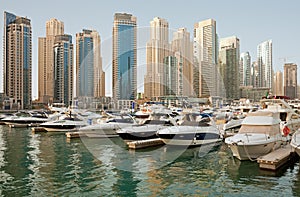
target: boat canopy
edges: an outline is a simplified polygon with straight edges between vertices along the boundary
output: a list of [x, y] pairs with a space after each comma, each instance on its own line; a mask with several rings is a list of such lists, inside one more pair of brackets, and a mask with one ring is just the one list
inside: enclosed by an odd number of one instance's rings
[[275, 125], [280, 123], [279, 113], [275, 112], [265, 111], [256, 111], [258, 112], [249, 113], [245, 119], [243, 120], [242, 125]]
[[281, 133], [279, 125], [242, 125], [238, 133], [240, 134], [249, 133], [259, 133], [268, 135], [273, 136]]

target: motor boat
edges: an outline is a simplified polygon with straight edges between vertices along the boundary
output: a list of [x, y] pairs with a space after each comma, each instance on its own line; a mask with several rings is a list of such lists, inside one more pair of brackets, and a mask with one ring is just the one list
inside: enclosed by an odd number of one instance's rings
[[51, 132], [64, 132], [75, 131], [82, 127], [86, 126], [91, 123], [89, 123], [89, 119], [86, 120], [86, 122], [83, 118], [79, 118], [78, 115], [75, 115], [65, 114], [57, 120], [53, 121], [50, 121], [40, 124], [40, 127], [43, 127], [46, 131]]
[[158, 138], [156, 134], [158, 130], [163, 129], [167, 127], [173, 126], [177, 124], [174, 118], [168, 114], [164, 114], [156, 113], [155, 114], [151, 114], [150, 118], [146, 120], [141, 124], [132, 125], [132, 126], [117, 130], [117, 133], [124, 141], [129, 142], [127, 141], [142, 140]]
[[290, 144], [296, 153], [300, 156], [300, 130], [297, 130], [292, 136], [292, 138]]
[[118, 134], [116, 132], [117, 130], [137, 124], [137, 123], [133, 118], [132, 116], [124, 114], [119, 114], [121, 115], [113, 116], [114, 117], [108, 119], [105, 123], [98, 123], [86, 126], [79, 129], [79, 131], [84, 132], [87, 134], [85, 135], [89, 137], [94, 136], [92, 137], [101, 136], [111, 136], [109, 137], [117, 136], [118, 138]]
[[225, 138], [235, 135], [237, 132], [238, 134], [239, 129], [241, 128], [242, 122], [244, 118], [245, 117], [241, 117], [235, 116], [229, 120], [223, 125], [222, 134], [224, 138]]
[[158, 131], [157, 133], [158, 137], [162, 139], [164, 143], [168, 145], [185, 146], [197, 146], [216, 143], [220, 142], [222, 139], [218, 128], [215, 124], [212, 118], [208, 115], [203, 115], [205, 114], [200, 115], [200, 113], [189, 113], [191, 114], [186, 114], [184, 119], [176, 126], [169, 127]]
[[54, 119], [60, 115], [56, 114], [58, 115], [49, 114], [44, 111], [20, 111], [13, 115], [3, 119], [2, 120], [5, 124], [11, 127], [23, 127], [38, 126], [41, 124]]
[[290, 136], [300, 128], [300, 115], [296, 113], [294, 109], [283, 99], [277, 99], [271, 98], [269, 99], [263, 99], [260, 101], [261, 105], [262, 106], [264, 111], [278, 112], [279, 113], [279, 117], [281, 121], [280, 128], [282, 132], [283, 135], [286, 135], [286, 133], [283, 133], [283, 130], [284, 132], [286, 127], [289, 132], [288, 134], [290, 135]]
[[247, 117], [242, 121], [242, 125], [238, 133], [231, 137], [225, 138], [225, 142], [231, 150], [234, 156], [241, 160], [252, 160], [269, 153], [274, 150], [280, 147], [284, 140], [280, 127], [281, 120], [280, 119], [280, 112], [274, 112], [261, 110], [253, 113], [248, 113]]

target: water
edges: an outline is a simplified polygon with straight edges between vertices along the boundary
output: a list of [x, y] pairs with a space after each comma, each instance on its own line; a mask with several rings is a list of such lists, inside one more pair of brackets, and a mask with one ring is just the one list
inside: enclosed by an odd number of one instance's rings
[[257, 163], [248, 161], [242, 162], [233, 158], [229, 150], [222, 144], [211, 149], [200, 147], [184, 150], [167, 147], [153, 148], [136, 151], [129, 151], [123, 141], [119, 138], [111, 139], [73, 139], [68, 141], [64, 134], [58, 133], [47, 133], [33, 134], [30, 129], [18, 128], [9, 128], [5, 126], [0, 126], [0, 196], [44, 196], [48, 195], [55, 196], [300, 196], [300, 184], [299, 161], [278, 172], [273, 172], [260, 170]]

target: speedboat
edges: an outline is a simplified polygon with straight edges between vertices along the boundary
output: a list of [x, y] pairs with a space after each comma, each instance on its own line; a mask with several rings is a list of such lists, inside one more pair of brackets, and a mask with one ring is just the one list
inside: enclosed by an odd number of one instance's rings
[[224, 138], [225, 138], [235, 135], [241, 127], [242, 122], [244, 117], [240, 117], [236, 116], [232, 118], [229, 121], [223, 125], [222, 134]]
[[63, 116], [58, 119], [60, 120], [51, 121], [40, 124], [40, 127], [43, 127], [46, 131], [51, 132], [64, 132], [75, 131], [82, 127], [83, 127], [89, 124], [88, 121], [84, 121], [84, 120], [79, 118], [75, 115], [63, 115]]
[[136, 122], [131, 116], [127, 115], [121, 115], [110, 118], [104, 123], [99, 123], [86, 126], [79, 129], [79, 131], [84, 132], [85, 132], [88, 137], [91, 136], [95, 137], [98, 136], [104, 136], [102, 135], [109, 136], [117, 136], [119, 135], [115, 132], [119, 129], [121, 129], [132, 125], [137, 124]]
[[158, 130], [168, 127], [176, 125], [176, 123], [174, 119], [168, 114], [160, 114], [156, 113], [158, 114], [151, 114], [151, 118], [144, 121], [144, 123], [130, 126], [116, 131], [119, 136], [125, 141], [142, 140], [158, 138], [156, 134]]
[[300, 130], [298, 130], [293, 134], [290, 144], [296, 153], [300, 156]]
[[161, 138], [164, 143], [168, 145], [185, 146], [197, 146], [216, 143], [222, 140], [218, 127], [214, 123], [213, 119], [206, 115], [202, 114], [202, 116], [198, 113], [193, 113], [189, 114], [186, 114], [183, 120], [180, 125], [169, 127], [158, 131], [157, 134], [159, 138]]
[[274, 150], [280, 147], [284, 140], [280, 126], [281, 121], [278, 112], [265, 111], [260, 111], [255, 112], [251, 113], [248, 113], [247, 117], [243, 120], [242, 125], [238, 133], [233, 136], [226, 138], [225, 142], [231, 150], [234, 156], [241, 160], [252, 160], [269, 153]]
[[60, 115], [50, 115], [43, 111], [21, 111], [23, 112], [19, 112], [13, 115], [3, 119], [2, 120], [5, 124], [11, 127], [24, 127], [37, 126], [41, 124], [51, 120]]

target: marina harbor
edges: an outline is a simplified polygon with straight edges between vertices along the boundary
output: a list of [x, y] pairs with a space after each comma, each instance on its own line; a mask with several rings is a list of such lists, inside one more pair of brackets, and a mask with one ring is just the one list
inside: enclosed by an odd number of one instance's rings
[[[176, 180], [185, 177], [179, 182], [183, 188], [189, 185], [191, 194], [211, 194], [220, 195], [225, 193], [229, 195], [235, 192], [246, 195], [251, 195], [251, 187], [258, 188], [259, 192], [282, 194], [279, 189], [288, 183], [293, 184], [284, 189], [291, 196], [296, 195], [300, 188], [296, 183], [299, 178], [300, 117], [284, 99], [262, 99], [259, 105], [250, 104], [238, 106], [226, 106], [220, 110], [204, 106], [187, 109], [169, 107], [159, 104], [143, 104], [138, 111], [128, 114], [120, 111], [95, 113], [83, 109], [69, 108], [50, 108], [46, 110], [25, 111], [1, 115], [0, 138], [0, 168], [2, 183], [0, 189], [9, 193], [35, 195], [41, 190], [45, 194], [54, 190], [59, 194], [71, 194], [75, 191], [83, 189], [96, 194], [110, 194], [115, 195], [122, 191], [126, 194], [131, 194], [146, 188], [149, 193], [157, 195], [168, 195], [172, 193], [170, 189], [183, 193], [180, 188], [176, 186]], [[13, 190], [20, 181], [34, 186]], [[57, 185], [44, 186], [46, 180], [55, 180]], [[7, 163], [13, 159], [16, 166], [14, 171]], [[77, 182], [85, 177], [90, 177], [85, 184]], [[230, 121], [235, 121], [236, 127], [227, 127]], [[257, 186], [261, 184], [266, 184], [268, 189]], [[215, 190], [216, 184], [225, 185]], [[123, 185], [130, 188], [125, 190], [121, 189]], [[247, 187], [242, 187], [243, 182], [247, 182]], [[60, 191], [60, 187], [71, 189]], [[116, 182], [124, 182], [116, 187]], [[141, 116], [141, 111], [148, 113]], [[214, 182], [206, 182], [209, 178]], [[72, 184], [68, 185], [69, 180]]]

